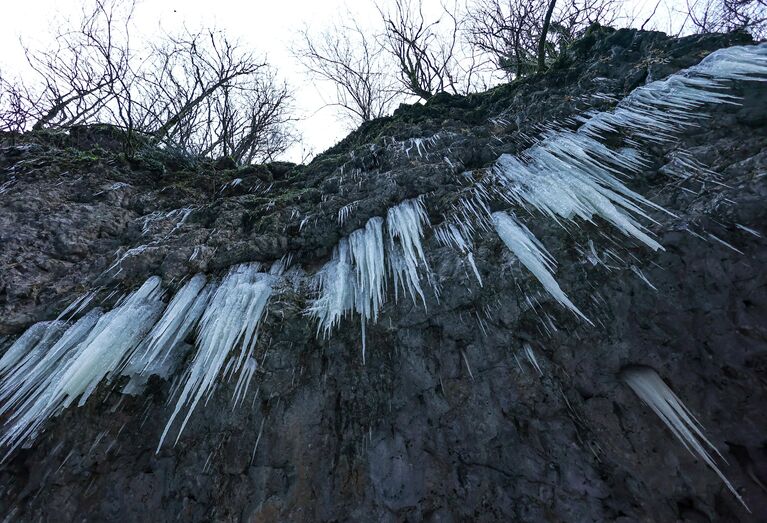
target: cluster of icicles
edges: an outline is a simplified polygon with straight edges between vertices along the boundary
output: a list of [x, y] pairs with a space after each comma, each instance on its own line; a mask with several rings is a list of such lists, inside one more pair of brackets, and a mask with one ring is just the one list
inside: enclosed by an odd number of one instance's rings
[[152, 374], [167, 378], [175, 371], [184, 355], [183, 342], [196, 327], [196, 352], [182, 378], [175, 407], [162, 436], [161, 444], [176, 417], [184, 407], [188, 408], [179, 435], [197, 403], [212, 392], [219, 374], [226, 380], [239, 373], [236, 399], [246, 393], [255, 365], [253, 354], [259, 326], [275, 281], [284, 268], [278, 261], [268, 273], [261, 271], [258, 263], [235, 266], [219, 284], [209, 282], [203, 274], [194, 275], [165, 305], [160, 277], [152, 276], [137, 290], [120, 300], [108, 313], [95, 306], [75, 322], [65, 320], [88, 306], [96, 294], [88, 294], [63, 313], [57, 320], [33, 325], [7, 350], [0, 361], [0, 373], [3, 377], [0, 393], [0, 416], [9, 416], [0, 444], [8, 448], [5, 457], [39, 431], [45, 421], [76, 401], [82, 407], [100, 383], [124, 376], [131, 377], [123, 392], [137, 392]]
[[385, 226], [387, 233], [384, 241], [384, 221], [380, 216], [369, 219], [365, 227], [357, 230], [341, 240], [335, 248], [331, 260], [325, 264], [315, 277], [315, 286], [320, 294], [308, 311], [318, 320], [318, 332], [328, 336], [345, 315], [355, 312], [361, 317], [363, 363], [365, 358], [365, 321], [376, 322], [386, 296], [387, 269], [393, 283], [395, 300], [399, 298], [399, 291], [408, 292], [415, 304], [419, 298], [425, 307], [426, 300], [420, 281], [419, 269], [427, 274], [429, 270], [422, 244], [424, 227], [429, 221], [421, 198], [406, 201], [388, 210]]
[[[161, 446], [175, 419], [183, 415], [176, 442], [199, 400], [210, 397], [218, 380], [237, 378], [234, 403], [243, 401], [257, 367], [254, 352], [259, 327], [275, 285], [285, 267], [278, 262], [269, 272], [260, 272], [259, 263], [236, 266], [218, 283], [208, 282], [204, 275], [195, 275], [165, 304], [159, 278], [153, 277], [107, 312], [88, 307], [93, 295], [87, 295], [54, 321], [32, 325], [0, 358], [0, 416], [8, 419], [0, 443], [11, 451], [37, 434], [47, 419], [77, 401], [82, 406], [100, 382], [130, 375], [126, 391], [139, 389], [149, 375], [171, 376], [183, 358], [184, 341], [194, 333], [196, 351], [174, 390], [175, 405], [160, 440]], [[513, 212], [491, 212], [491, 202], [505, 202], [510, 207], [537, 213], [564, 225], [600, 218], [653, 250], [663, 249], [637, 220], [652, 221], [644, 209], [663, 210], [624, 185], [619, 176], [642, 170], [646, 164], [640, 149], [645, 143], [672, 140], [676, 134], [700, 119], [705, 104], [738, 103], [725, 89], [732, 80], [767, 80], [767, 45], [728, 48], [712, 53], [698, 65], [636, 89], [611, 111], [582, 115], [578, 129], [550, 130], [520, 156], [501, 155], [489, 174], [476, 183], [434, 231], [437, 242], [464, 255], [481, 286], [483, 280], [472, 255], [472, 237], [479, 232], [494, 230], [503, 242], [557, 302], [590, 323], [555, 280], [556, 260]], [[431, 277], [421, 239], [429, 222], [422, 197], [400, 203], [339, 242], [331, 258], [312, 279], [317, 295], [306, 312], [318, 321], [318, 333], [327, 337], [346, 315], [358, 314], [361, 322], [364, 360], [365, 323], [376, 322], [391, 288], [426, 306], [422, 276]], [[707, 442], [681, 403], [661, 380], [645, 373], [627, 375], [626, 382], [657, 412], [678, 438], [723, 477], [699, 440]], [[625, 147], [615, 150], [604, 145], [607, 135], [621, 134]], [[73, 322], [61, 319], [67, 315], [80, 318]]]

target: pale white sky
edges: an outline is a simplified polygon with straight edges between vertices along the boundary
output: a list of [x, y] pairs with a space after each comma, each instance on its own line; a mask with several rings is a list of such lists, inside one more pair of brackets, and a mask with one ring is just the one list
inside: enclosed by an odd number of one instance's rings
[[[256, 53], [265, 55], [281, 77], [294, 89], [297, 114], [304, 119], [296, 124], [303, 138], [303, 146], [294, 147], [285, 158], [292, 161], [300, 160], [305, 149], [317, 154], [333, 145], [348, 133], [346, 125], [333, 107], [321, 107], [332, 100], [332, 87], [325, 84], [315, 85], [290, 53], [290, 47], [296, 38], [297, 31], [304, 26], [318, 30], [332, 22], [342, 22], [348, 10], [352, 10], [359, 25], [374, 32], [380, 28], [380, 19], [373, 0], [359, 0], [352, 2], [345, 0], [139, 0], [134, 16], [135, 24], [142, 36], [150, 37], [161, 29], [172, 31], [185, 26], [193, 30], [203, 27], [214, 27], [225, 31], [229, 37], [239, 39], [243, 45]], [[26, 43], [45, 42], [50, 36], [50, 27], [57, 17], [77, 18], [84, 0], [4, 0], [0, 22], [0, 69], [12, 72], [23, 65], [23, 54], [19, 44], [20, 36]], [[629, 4], [641, 11], [652, 10], [656, 0], [626, 0]], [[438, 12], [440, 0], [424, 0], [426, 12]], [[386, 5], [387, 0], [380, 0], [379, 4]]]

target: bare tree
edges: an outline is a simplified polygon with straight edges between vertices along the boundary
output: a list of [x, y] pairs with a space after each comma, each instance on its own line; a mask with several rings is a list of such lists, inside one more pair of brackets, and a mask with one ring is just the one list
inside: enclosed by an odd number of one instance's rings
[[347, 25], [333, 25], [314, 35], [305, 27], [300, 34], [300, 43], [292, 52], [314, 79], [333, 83], [336, 91], [335, 100], [332, 104], [341, 108], [351, 116], [354, 125], [384, 116], [389, 113], [397, 98], [401, 97], [402, 91], [391, 71], [393, 65], [381, 41], [354, 23]]
[[168, 81], [178, 88], [175, 95], [181, 95], [170, 111], [166, 111], [166, 119], [156, 128], [151, 131], [152, 135], [160, 141], [172, 135], [182, 122], [195, 112], [202, 103], [218, 91], [238, 81], [239, 79], [255, 75], [267, 64], [256, 62], [250, 53], [243, 53], [236, 44], [231, 42], [220, 32], [209, 30], [184, 37], [168, 38], [164, 48], [155, 48], [155, 52], [163, 55], [161, 75], [155, 79], [155, 86], [162, 88], [161, 83]]
[[142, 134], [145, 142], [162, 143], [194, 154], [231, 156], [240, 163], [272, 158], [293, 143], [289, 115], [291, 96], [286, 86], [278, 82], [267, 66], [220, 32], [211, 30], [164, 37], [159, 42], [137, 49], [131, 44], [130, 29], [134, 5], [116, 0], [94, 0], [74, 28], [60, 30], [51, 49], [25, 51], [32, 72], [36, 73], [37, 83], [23, 83], [0, 79], [0, 129], [19, 131], [46, 128], [67, 128], [77, 124], [108, 123], [124, 129], [127, 149], [132, 151], [134, 134]]
[[689, 21], [694, 31], [700, 33], [727, 32], [737, 30], [745, 30], [751, 33], [755, 38], [760, 39], [767, 37], [767, 0], [686, 0], [686, 18], [685, 22]]
[[241, 82], [225, 86], [218, 95], [207, 98], [203, 117], [208, 124], [204, 126], [198, 142], [199, 154], [206, 156], [228, 156], [241, 165], [262, 161], [273, 160], [295, 142], [295, 138], [290, 131], [289, 123], [294, 119], [289, 116], [292, 97], [286, 85], [276, 81], [272, 72], [266, 70]]
[[242, 51], [238, 44], [227, 39], [222, 32], [208, 31], [167, 38], [152, 50], [153, 59], [144, 65], [140, 83], [142, 87], [135, 105], [139, 107], [141, 129], [154, 139], [196, 154], [208, 156], [230, 155], [237, 163], [248, 163], [272, 158], [292, 145], [294, 138], [289, 128], [292, 97], [285, 83], [279, 83], [266, 63], [257, 61], [250, 53]]
[[539, 38], [537, 65], [538, 72], [543, 72], [546, 68], [546, 46], [549, 29], [553, 12], [556, 5], [556, 0], [549, 0], [549, 4], [546, 10]]
[[31, 126], [35, 129], [46, 127], [65, 127], [85, 122], [100, 115], [107, 105], [115, 100], [119, 79], [128, 76], [127, 28], [133, 14], [133, 2], [119, 4], [106, 0], [95, 0], [90, 9], [83, 7], [82, 18], [74, 29], [59, 29], [53, 48], [42, 50], [24, 49], [28, 64], [38, 76], [42, 87], [38, 101], [40, 105], [29, 114], [37, 116]]
[[540, 3], [527, 0], [479, 0], [468, 13], [467, 33], [470, 43], [491, 56], [498, 69], [506, 71], [510, 76], [521, 77], [530, 72], [535, 50], [531, 47], [532, 40], [531, 36], [537, 33], [536, 20], [539, 16]]
[[[400, 81], [405, 91], [424, 100], [440, 92], [456, 94], [468, 92], [471, 88], [470, 71], [463, 70], [458, 56], [460, 23], [455, 8], [449, 9], [443, 5], [441, 17], [431, 22], [425, 20], [421, 0], [395, 0], [393, 11], [385, 11], [379, 7], [385, 26], [384, 38], [387, 49], [395, 59], [398, 65]], [[445, 28], [439, 32], [438, 27]]]
[[546, 67], [546, 63], [556, 59], [562, 49], [594, 22], [609, 25], [616, 20], [620, 4], [619, 0], [501, 0], [479, 0], [468, 10], [467, 31], [469, 40], [473, 45], [491, 56], [499, 69], [504, 70], [511, 77], [521, 77]]
[[33, 121], [40, 116], [36, 109], [40, 104], [40, 99], [39, 94], [30, 92], [28, 88], [22, 83], [18, 81], [10, 79], [0, 75], [0, 131], [5, 132], [12, 132], [19, 133], [24, 131], [30, 121]]

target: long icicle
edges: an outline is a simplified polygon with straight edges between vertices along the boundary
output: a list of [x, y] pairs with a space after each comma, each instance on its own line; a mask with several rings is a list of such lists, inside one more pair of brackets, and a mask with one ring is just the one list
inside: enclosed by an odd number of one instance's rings
[[622, 373], [622, 379], [637, 395], [661, 420], [692, 455], [700, 458], [714, 471], [743, 506], [750, 512], [749, 508], [728, 479], [723, 474], [706, 448], [707, 446], [723, 459], [722, 455], [703, 433], [703, 427], [677, 396], [660, 377], [654, 369], [642, 366], [627, 368]]
[[[244, 264], [232, 268], [213, 295], [199, 323], [199, 334], [197, 338], [197, 351], [183, 378], [183, 386], [180, 391], [173, 411], [163, 431], [157, 449], [159, 451], [176, 417], [186, 408], [186, 412], [175, 440], [177, 442], [199, 401], [212, 393], [217, 379], [222, 372], [230, 376], [240, 371], [252, 355], [257, 339], [259, 325], [265, 311], [276, 276], [259, 272], [260, 264]], [[238, 345], [239, 353], [230, 355]]]
[[577, 315], [589, 323], [593, 325], [591, 321], [577, 308], [561, 289], [552, 274], [555, 269], [555, 262], [553, 258], [543, 246], [527, 228], [512, 217], [502, 212], [495, 212], [492, 217], [497, 233], [504, 243], [516, 256], [520, 261], [538, 280], [554, 299], [571, 310]]

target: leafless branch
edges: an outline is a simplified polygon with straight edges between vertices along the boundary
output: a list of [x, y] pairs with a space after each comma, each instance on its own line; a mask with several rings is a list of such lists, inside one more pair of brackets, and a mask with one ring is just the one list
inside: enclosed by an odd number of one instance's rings
[[361, 29], [356, 23], [352, 21], [351, 25], [334, 25], [316, 34], [311, 34], [307, 28], [301, 31], [301, 44], [292, 52], [314, 78], [334, 84], [336, 92], [334, 104], [340, 107], [352, 116], [355, 125], [388, 114], [397, 98], [401, 97], [402, 91], [389, 71], [391, 67], [383, 46], [378, 40]]

